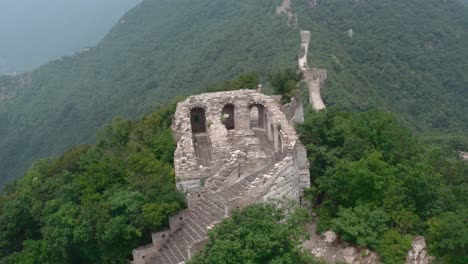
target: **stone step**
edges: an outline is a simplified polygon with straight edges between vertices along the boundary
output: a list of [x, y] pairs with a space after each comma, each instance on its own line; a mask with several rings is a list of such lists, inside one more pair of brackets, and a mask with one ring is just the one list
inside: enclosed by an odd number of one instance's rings
[[185, 245], [189, 245], [193, 243], [194, 241], [194, 239], [189, 236], [186, 232], [185, 229], [186, 229], [185, 227], [183, 228], [179, 231], [178, 232], [178, 233], [180, 237], [184, 242]]
[[180, 243], [179, 240], [175, 239], [176, 240], [171, 240], [171, 241], [168, 246], [172, 251], [176, 257], [177, 263], [178, 263], [187, 259], [187, 254], [186, 250], [182, 249], [184, 248], [183, 244]]
[[242, 185], [240, 184], [234, 184], [230, 186], [231, 188], [236, 190], [236, 192], [241, 193], [243, 190], [244, 192], [244, 189]]
[[199, 235], [200, 239], [205, 239], [207, 231], [207, 230], [206, 226], [203, 226], [203, 224], [198, 223], [198, 221], [194, 219], [189, 219], [188, 223], [191, 228], [192, 226], [192, 229], [196, 230], [197, 234]]
[[174, 263], [178, 263], [176, 262], [177, 257], [173, 250], [172, 251], [172, 247], [171, 247], [169, 242], [168, 242], [164, 245], [164, 249], [162, 250], [166, 251], [168, 257], [171, 264]]
[[184, 239], [187, 243], [189, 245], [193, 244], [197, 239], [197, 237], [190, 234], [189, 229], [189, 228], [184, 226], [184, 227], [181, 231], [181, 235], [182, 235]]
[[239, 194], [234, 191], [229, 187], [230, 188], [225, 188], [225, 189], [221, 191], [222, 196], [225, 197], [225, 200], [228, 201], [238, 196], [238, 195]]
[[186, 224], [184, 228], [188, 234], [189, 236], [193, 238], [193, 241], [198, 241], [204, 238], [203, 236], [199, 234], [200, 232], [196, 229], [190, 224], [189, 223], [188, 219], [186, 219]]
[[169, 255], [167, 254], [169, 254], [166, 250], [162, 249], [161, 251], [160, 249], [160, 256], [164, 264], [169, 264], [171, 263], [171, 259]]
[[218, 219], [223, 217], [224, 215], [224, 209], [222, 210], [215, 208], [213, 208], [213, 205], [205, 201], [205, 202], [199, 204], [199, 206], [202, 211], [202, 213], [211, 215], [213, 219]]
[[201, 203], [205, 203], [207, 205], [222, 216], [224, 212], [224, 205], [223, 201], [214, 199], [206, 199]]
[[245, 179], [243, 179], [236, 183], [236, 185], [242, 186], [242, 189], [245, 190], [247, 186], [248, 187], [249, 186], [251, 182], [244, 178]]
[[[216, 220], [208, 214], [204, 214], [201, 210], [193, 210], [194, 215], [199, 219], [207, 226], [212, 225], [210, 224]], [[199, 208], [201, 208], [200, 206]]]
[[153, 256], [147, 260], [146, 259], [146, 263], [164, 263], [164, 261], [161, 256]]
[[205, 237], [206, 232], [204, 232], [203, 228], [201, 228], [197, 225], [194, 223], [196, 222], [191, 219], [187, 219], [186, 223], [192, 235], [193, 233], [197, 238], [196, 240], [198, 241], [206, 238]]
[[210, 196], [209, 199], [206, 199], [209, 201], [219, 208], [220, 210], [224, 211], [224, 208], [225, 200], [219, 199], [215, 199], [214, 197]]
[[224, 193], [224, 190], [221, 190], [212, 195], [213, 199], [216, 199], [224, 201], [228, 201], [230, 199], [230, 195], [229, 197], [228, 195]]

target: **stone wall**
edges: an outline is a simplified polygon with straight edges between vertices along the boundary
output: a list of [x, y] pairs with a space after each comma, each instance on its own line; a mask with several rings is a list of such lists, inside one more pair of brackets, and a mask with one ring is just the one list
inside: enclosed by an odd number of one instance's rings
[[[273, 145], [276, 152], [280, 153], [297, 141], [297, 136], [277, 104], [272, 98], [252, 90], [239, 90], [226, 92], [211, 93], [193, 96], [178, 104], [173, 125], [174, 138], [177, 142], [177, 148], [174, 155], [177, 184], [180, 189], [189, 190], [201, 187], [201, 182], [214, 175], [219, 169], [219, 164], [225, 164], [231, 157], [232, 153], [236, 148], [229, 141], [230, 134], [223, 123], [222, 110], [228, 104], [234, 106], [234, 131], [242, 136], [251, 134], [250, 113], [251, 107], [258, 107], [262, 109], [258, 111], [259, 117], [259, 129], [263, 129]], [[194, 135], [191, 128], [190, 111], [195, 108], [201, 108], [205, 110], [206, 120], [206, 135], [211, 143], [211, 151], [213, 159], [210, 165], [202, 165], [197, 156], [194, 144]], [[245, 144], [239, 147], [245, 149], [256, 144], [255, 138], [249, 143], [249, 137], [244, 137]]]
[[309, 89], [309, 101], [312, 105], [315, 110], [320, 110], [326, 108], [326, 107], [321, 97], [321, 90], [324, 86], [327, 75], [327, 71], [322, 69], [312, 68], [307, 68], [304, 72], [304, 78], [308, 85]]
[[[280, 109], [287, 110], [287, 115], [291, 118], [297, 117], [300, 101], [282, 107], [273, 98], [252, 90], [239, 90], [226, 92], [211, 93], [192, 96], [177, 105], [172, 127], [177, 146], [174, 157], [177, 186], [187, 194], [188, 208], [169, 219], [170, 229], [152, 234], [153, 243], [133, 251], [134, 264], [159, 263], [180, 263], [188, 260], [201, 250], [206, 242], [208, 230], [220, 222], [234, 210], [241, 209], [254, 203], [285, 198], [298, 202], [302, 202], [303, 190], [310, 187], [309, 166], [305, 147], [300, 143], [292, 125], [292, 121]], [[210, 155], [202, 154], [209, 150]]]
[[298, 94], [292, 98], [290, 103], [286, 104], [281, 107], [282, 112], [285, 114], [291, 125], [303, 123], [304, 121], [304, 110], [303, 108], [301, 96]]
[[309, 91], [309, 102], [313, 107], [317, 111], [324, 109], [326, 107], [321, 97], [321, 89], [324, 87], [325, 81], [327, 78], [327, 71], [322, 69], [314, 68], [309, 68], [308, 63], [308, 51], [310, 43], [311, 35], [310, 31], [301, 30], [301, 48], [300, 53], [298, 58], [298, 62], [300, 71], [304, 74], [304, 79], [308, 85]]

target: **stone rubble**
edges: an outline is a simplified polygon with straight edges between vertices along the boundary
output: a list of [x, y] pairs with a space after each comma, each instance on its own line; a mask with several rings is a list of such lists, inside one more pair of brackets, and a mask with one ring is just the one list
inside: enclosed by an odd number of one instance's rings
[[414, 239], [412, 243], [412, 248], [408, 253], [405, 264], [427, 264], [431, 263], [434, 259], [434, 257], [428, 255], [428, 253], [426, 249], [426, 245], [425, 238], [421, 236], [419, 236]]

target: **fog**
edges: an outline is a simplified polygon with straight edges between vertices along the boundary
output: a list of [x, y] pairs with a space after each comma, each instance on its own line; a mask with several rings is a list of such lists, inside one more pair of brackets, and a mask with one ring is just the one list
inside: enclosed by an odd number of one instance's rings
[[52, 59], [71, 54], [86, 46], [94, 46], [99, 42], [125, 12], [138, 4], [142, 0], [0, 0], [0, 74], [5, 73], [20, 72], [32, 69]]

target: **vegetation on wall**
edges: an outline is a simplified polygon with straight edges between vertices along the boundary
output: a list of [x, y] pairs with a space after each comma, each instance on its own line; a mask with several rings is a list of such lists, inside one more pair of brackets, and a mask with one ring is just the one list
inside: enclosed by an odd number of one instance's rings
[[467, 260], [468, 240], [468, 202], [466, 195], [468, 188], [468, 164], [458, 159], [458, 152], [437, 143], [424, 143], [410, 132], [408, 128], [400, 124], [393, 115], [379, 111], [371, 111], [359, 113], [342, 112], [332, 108], [318, 113], [312, 112], [308, 113], [303, 124], [298, 129], [302, 142], [306, 145], [311, 166], [312, 186], [306, 193], [319, 214], [318, 233], [331, 228], [338, 232], [344, 240], [377, 250], [385, 263], [397, 263], [395, 259], [403, 260], [405, 253], [409, 249], [408, 236], [425, 235], [432, 253], [447, 263], [462, 263]]
[[278, 208], [277, 204], [255, 204], [241, 211], [234, 211], [231, 216], [215, 227], [209, 233], [209, 238], [204, 250], [189, 263], [194, 264], [201, 264], [224, 263], [228, 264], [247, 263], [289, 263], [306, 264], [319, 263], [310, 256], [303, 252], [300, 247], [300, 239], [305, 237], [305, 233], [301, 227], [308, 221], [308, 214], [306, 210], [290, 204], [288, 211]]
[[100, 131], [96, 145], [84, 145], [73, 148], [60, 157], [37, 161], [24, 177], [7, 187], [4, 194], [0, 196], [0, 264], [19, 263], [125, 263], [130, 259], [132, 250], [142, 244], [149, 243], [151, 231], [160, 230], [168, 225], [168, 216], [176, 213], [185, 206], [184, 196], [176, 190], [173, 166], [173, 153], [175, 149], [170, 127], [175, 105], [158, 110], [145, 116], [141, 121], [135, 122], [123, 119], [117, 119]]
[[273, 87], [273, 91], [275, 95], [282, 95], [281, 102], [284, 104], [289, 103], [298, 90], [298, 84], [303, 78], [302, 73], [298, 72], [293, 68], [284, 68], [286, 69], [276, 70], [269, 74], [268, 75], [268, 80], [269, 84]]
[[214, 83], [207, 85], [205, 92], [212, 92], [229, 91], [243, 89], [257, 89], [259, 84], [261, 83], [259, 74], [256, 72], [251, 72], [249, 73], [241, 74], [234, 79], [229, 81], [225, 81], [220, 83]]

